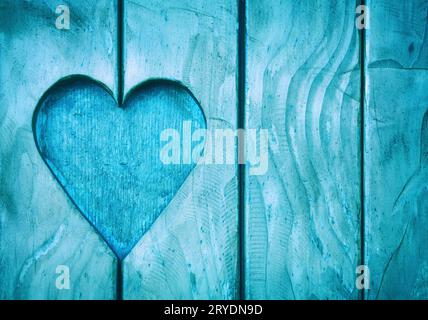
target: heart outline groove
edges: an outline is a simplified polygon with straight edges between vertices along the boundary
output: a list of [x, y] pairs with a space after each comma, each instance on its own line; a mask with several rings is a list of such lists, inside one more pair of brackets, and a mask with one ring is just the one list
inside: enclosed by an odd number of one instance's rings
[[[176, 81], [161, 79], [144, 81], [129, 91], [122, 103], [118, 104], [110, 90], [102, 83], [84, 75], [74, 75], [60, 80], [51, 86], [40, 99], [33, 114], [33, 135], [38, 152], [49, 169], [71, 201], [101, 236], [120, 260], [124, 259], [157, 219], [174, 197], [194, 168], [196, 164], [162, 164], [160, 157], [160, 134], [163, 130], [172, 129], [182, 133], [184, 121], [191, 121], [192, 132], [198, 129], [206, 129], [206, 118], [199, 103], [188, 88]], [[183, 150], [182, 141], [179, 149]]]

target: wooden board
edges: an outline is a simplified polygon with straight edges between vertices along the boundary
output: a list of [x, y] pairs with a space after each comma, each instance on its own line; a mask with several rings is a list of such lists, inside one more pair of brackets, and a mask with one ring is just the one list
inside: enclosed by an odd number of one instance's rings
[[[91, 2], [87, 1], [73, 1], [70, 7], [71, 21], [70, 30], [58, 30], [55, 26], [57, 1], [6, 1], [0, 3], [0, 84], [0, 279], [0, 299], [110, 299], [116, 296], [116, 259], [108, 247], [78, 211], [53, 177], [37, 151], [32, 130], [32, 118], [37, 102], [48, 88], [63, 77], [75, 74], [85, 74], [102, 82], [116, 93], [116, 4], [108, 1]], [[56, 284], [58, 265], [68, 266], [70, 273], [70, 290], [57, 290]]]
[[[238, 226], [236, 165], [197, 165], [168, 206], [161, 214], [123, 263], [123, 295], [125, 299], [229, 299], [238, 297]], [[135, 0], [125, 2], [125, 32], [124, 77], [125, 93], [143, 81], [159, 78], [178, 81], [187, 87], [200, 103], [207, 120], [207, 128], [236, 128], [237, 16], [236, 1], [175, 1]]]
[[407, 299], [428, 298], [428, 167], [427, 147], [428, 135], [428, 20], [428, 0], [415, 0], [403, 2], [395, 2], [384, 0], [369, 0], [368, 4], [370, 12], [370, 21], [366, 39], [367, 56], [366, 61], [365, 149], [365, 205], [366, 211], [365, 246], [366, 264], [370, 267], [371, 287], [367, 297], [371, 299]]
[[[245, 52], [238, 52], [238, 1], [124, 0], [124, 42], [118, 39], [118, 1], [74, 1], [71, 5], [71, 30], [58, 30], [55, 26], [57, 1], [44, 0], [36, 2], [5, 0], [0, 6], [0, 299], [112, 299], [122, 296], [115, 254], [68, 197], [37, 151], [32, 128], [33, 113], [44, 92], [60, 79], [77, 73], [99, 80], [118, 99], [143, 82], [152, 79], [175, 80], [190, 90], [203, 110], [208, 129], [236, 129], [238, 122], [238, 56], [245, 53], [245, 129], [269, 129], [269, 165], [267, 174], [256, 176], [245, 170], [243, 254], [243, 288], [239, 287], [238, 174], [237, 165], [197, 165], [174, 196], [169, 193], [167, 206], [153, 222], [123, 263], [123, 298], [128, 299], [237, 299], [241, 288], [247, 299], [358, 299], [360, 294], [355, 285], [356, 267], [363, 262], [370, 268], [370, 289], [364, 294], [367, 299], [428, 298], [428, 56], [428, 0], [415, 0], [399, 3], [383, 0], [366, 0], [370, 14], [369, 29], [366, 33], [364, 78], [360, 78], [358, 30], [354, 27], [357, 0], [315, 1], [246, 1]], [[69, 291], [56, 288], [57, 266], [69, 266], [71, 282]], [[122, 44], [124, 79], [119, 74], [121, 56], [117, 50]], [[363, 104], [360, 98], [361, 82], [365, 83]], [[360, 212], [362, 189], [364, 193], [364, 213]]]
[[355, 271], [360, 259], [360, 80], [358, 35], [355, 26], [355, 1], [287, 1], [277, 2], [267, 1], [247, 1], [247, 89], [246, 128], [264, 128], [269, 130], [269, 169], [265, 176], [246, 176], [245, 215], [245, 286], [246, 299], [357, 299], [358, 294], [355, 284]]

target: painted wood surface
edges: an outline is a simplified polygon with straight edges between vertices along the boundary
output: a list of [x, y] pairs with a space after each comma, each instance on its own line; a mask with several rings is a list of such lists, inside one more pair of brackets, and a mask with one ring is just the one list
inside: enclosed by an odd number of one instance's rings
[[[133, 250], [126, 258], [123, 265], [123, 295], [125, 299], [155, 299], [160, 298], [195, 299], [227, 299], [236, 298], [238, 293], [238, 226], [236, 165], [197, 165], [174, 198]], [[155, 78], [169, 79], [180, 82], [189, 89], [200, 103], [207, 120], [207, 128], [236, 128], [237, 19], [236, 1], [173, 1], [137, 0], [125, 1], [124, 28], [125, 35], [124, 82], [126, 92], [142, 81]]]
[[184, 141], [167, 137], [187, 131], [185, 139], [197, 131], [206, 128], [205, 119], [196, 100], [185, 88], [172, 81], [151, 81], [142, 83], [129, 94], [123, 104], [119, 106], [111, 94], [100, 84], [86, 77], [73, 77], [60, 82], [51, 87], [41, 101], [34, 115], [34, 129], [38, 148], [45, 161], [66, 192], [83, 214], [101, 235], [121, 260], [126, 256], [145, 233], [169, 203], [195, 166], [195, 162], [181, 163]]
[[[32, 117], [37, 103], [43, 93], [54, 83], [63, 77], [73, 74], [84, 74], [97, 79], [116, 92], [116, 6], [109, 1], [87, 1], [71, 2], [70, 7], [72, 17], [70, 30], [58, 30], [55, 26], [57, 1], [6, 1], [0, 3], [0, 61], [0, 246], [0, 299], [7, 299], [88, 299], [92, 298], [107, 299], [114, 298], [116, 294], [116, 259], [109, 248], [77, 210], [50, 172], [37, 151], [32, 131]], [[57, 265], [64, 265], [69, 267], [71, 281], [69, 290], [58, 290], [55, 285]]]
[[268, 173], [263, 176], [247, 176], [245, 202], [245, 285], [246, 299], [358, 299], [355, 283], [355, 271], [360, 259], [360, 82], [358, 33], [355, 27], [355, 1], [290, 1], [247, 1], [247, 89], [246, 128], [269, 128], [270, 136]]
[[[397, 3], [385, 0], [367, 0], [370, 22], [365, 41], [365, 78], [360, 78], [358, 32], [355, 26], [355, 0], [315, 1], [291, 1], [246, 0], [246, 129], [264, 128], [269, 130], [269, 169], [265, 176], [245, 176], [244, 249], [244, 294], [249, 299], [356, 299], [360, 296], [355, 286], [355, 268], [363, 262], [370, 267], [370, 289], [366, 293], [367, 299], [428, 298], [428, 219], [428, 79], [427, 0], [415, 0]], [[71, 30], [55, 29], [57, 1], [5, 1], [0, 5], [0, 299], [115, 299], [118, 294], [117, 258], [105, 241], [78, 210], [44, 162], [36, 148], [32, 128], [33, 112], [43, 93], [60, 79], [75, 74], [82, 74], [97, 80], [117, 99], [121, 97], [118, 52], [118, 1], [80, 1], [71, 3]], [[228, 299], [239, 297], [238, 196], [237, 169], [235, 165], [197, 165], [176, 193], [170, 191], [164, 208], [151, 218], [152, 225], [140, 229], [142, 237], [123, 263], [123, 295], [125, 299], [185, 298]], [[151, 78], [177, 81], [190, 90], [202, 108], [209, 128], [237, 128], [238, 1], [178, 1], [134, 0], [124, 2], [124, 94]], [[55, 285], [57, 266], [70, 267], [71, 290], [58, 290]], [[364, 111], [360, 107], [360, 82], [365, 83]], [[361, 213], [361, 174], [364, 178], [364, 214]], [[361, 143], [364, 151], [361, 164]]]
[[370, 10], [370, 19], [366, 39], [366, 92], [365, 123], [365, 206], [366, 210], [365, 247], [366, 262], [371, 272], [371, 286], [367, 298], [372, 299], [409, 299], [428, 298], [428, 156], [428, 115], [428, 19], [428, 0], [416, 0], [401, 2], [381, 0], [367, 2]]

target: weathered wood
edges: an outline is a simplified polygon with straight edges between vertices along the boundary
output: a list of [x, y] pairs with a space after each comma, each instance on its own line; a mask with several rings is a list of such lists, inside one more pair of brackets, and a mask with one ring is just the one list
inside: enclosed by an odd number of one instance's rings
[[[238, 290], [237, 205], [236, 165], [197, 165], [171, 202], [124, 261], [124, 299], [182, 298], [221, 298], [225, 299], [236, 298]], [[140, 82], [153, 78], [169, 79], [181, 82], [191, 91], [200, 103], [207, 120], [207, 128], [236, 128], [236, 74], [237, 14], [236, 1], [171, 1], [138, 0], [125, 2], [125, 93]]]
[[[58, 30], [55, 26], [57, 1], [6, 1], [0, 3], [0, 58], [1, 62], [0, 79], [0, 228], [0, 298], [40, 299], [89, 298], [110, 299], [116, 296], [116, 257], [67, 197], [37, 151], [32, 131], [32, 116], [37, 103], [45, 91], [60, 78], [74, 74], [84, 74], [99, 80], [116, 93], [116, 5], [109, 1], [73, 1], [70, 5], [71, 21], [70, 30]], [[64, 265], [69, 267], [71, 281], [69, 290], [58, 290], [55, 285], [57, 265]]]
[[260, 176], [246, 176], [245, 240], [245, 267], [246, 297], [252, 299], [357, 299], [358, 294], [355, 284], [355, 271], [360, 259], [360, 137], [360, 80], [358, 35], [355, 26], [356, 1], [298, 1], [290, 0], [281, 2], [267, 1], [247, 1], [247, 95], [246, 128], [266, 128], [270, 131], [269, 160], [268, 174]]
[[416, 0], [401, 2], [382, 0], [368, 0], [367, 4], [370, 12], [369, 28], [366, 39], [366, 95], [365, 118], [365, 206], [366, 210], [365, 247], [366, 263], [370, 268], [371, 286], [367, 298], [389, 299], [428, 298], [428, 167], [427, 145], [428, 137], [428, 39], [428, 0]]

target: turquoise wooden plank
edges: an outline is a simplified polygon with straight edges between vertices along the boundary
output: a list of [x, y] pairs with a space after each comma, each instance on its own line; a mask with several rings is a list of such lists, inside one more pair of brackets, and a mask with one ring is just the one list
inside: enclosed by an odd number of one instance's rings
[[367, 3], [370, 12], [370, 19], [366, 39], [366, 98], [365, 113], [365, 205], [366, 213], [365, 240], [365, 260], [371, 271], [371, 287], [367, 295], [368, 299], [409, 299], [428, 298], [428, 231], [428, 193], [427, 156], [428, 126], [427, 121], [428, 103], [428, 41], [426, 37], [428, 30], [428, 0], [414, 0], [403, 2], [394, 2], [383, 0], [369, 1]]
[[[197, 165], [172, 200], [124, 261], [123, 268], [123, 295], [125, 299], [197, 299], [229, 299], [238, 297], [238, 226], [236, 165]], [[168, 79], [180, 82], [191, 91], [199, 102], [207, 121], [207, 130], [231, 128], [236, 128], [237, 119], [236, 115], [237, 31], [237, 1], [179, 1], [135, 0], [125, 2], [125, 22], [124, 83], [125, 93], [140, 83], [149, 79]]]
[[[0, 3], [0, 83], [0, 185], [0, 299], [110, 299], [116, 296], [116, 258], [109, 248], [79, 212], [66, 195], [41, 158], [37, 150], [32, 131], [32, 116], [38, 101], [46, 90], [58, 80], [72, 74], [84, 74], [103, 82], [111, 91], [116, 92], [116, 4], [110, 1], [73, 1], [70, 5], [70, 30], [60, 30], [55, 27], [57, 1], [5, 1]], [[57, 270], [59, 265], [68, 266], [70, 274], [70, 289], [58, 290], [56, 286]]]
[[246, 128], [264, 128], [269, 130], [269, 168], [265, 175], [251, 176], [247, 169], [245, 203], [245, 292], [248, 299], [358, 299], [358, 293], [355, 283], [355, 271], [360, 262], [360, 79], [358, 34], [355, 25], [356, 1], [267, 1], [247, 1], [247, 83]]

